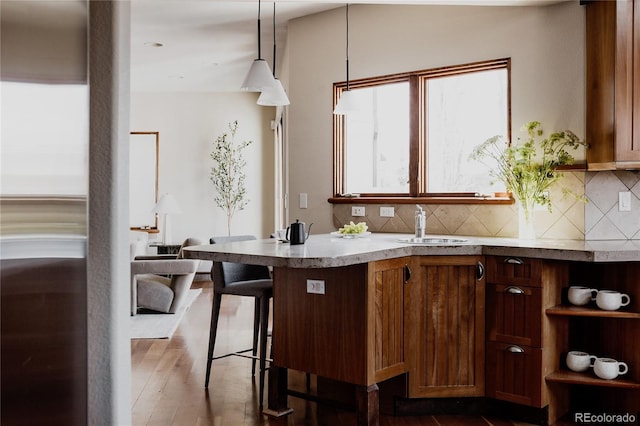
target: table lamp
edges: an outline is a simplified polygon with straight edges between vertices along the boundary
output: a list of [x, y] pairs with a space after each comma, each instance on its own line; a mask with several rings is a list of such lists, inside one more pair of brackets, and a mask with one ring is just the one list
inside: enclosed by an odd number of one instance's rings
[[162, 244], [170, 244], [172, 239], [171, 237], [170, 214], [175, 214], [182, 213], [175, 198], [171, 194], [167, 193], [162, 195], [160, 199], [156, 204], [152, 210], [153, 213], [161, 215], [162, 231]]

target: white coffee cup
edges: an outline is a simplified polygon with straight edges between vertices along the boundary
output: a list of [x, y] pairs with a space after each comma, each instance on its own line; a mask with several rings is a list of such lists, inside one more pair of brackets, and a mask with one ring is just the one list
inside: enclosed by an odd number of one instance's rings
[[570, 286], [568, 292], [568, 299], [571, 304], [580, 306], [588, 304], [591, 301], [596, 300], [596, 296], [598, 292], [598, 290], [582, 286]]
[[287, 241], [286, 235], [287, 231], [286, 229], [280, 229], [275, 232], [275, 237], [276, 235], [277, 240], [282, 241]]
[[630, 298], [627, 294], [623, 294], [619, 292], [612, 290], [599, 290], [596, 299], [596, 303], [599, 308], [604, 310], [613, 311], [618, 309], [623, 306], [627, 306], [630, 302]]
[[618, 375], [622, 375], [628, 373], [628, 367], [626, 363], [622, 362], [618, 362], [617, 360], [610, 358], [596, 358], [593, 366], [595, 374], [600, 378], [609, 380], [611, 379], [615, 379]]
[[581, 351], [571, 351], [567, 353], [566, 359], [566, 363], [568, 368], [573, 371], [580, 372], [588, 370], [588, 368], [593, 366], [595, 361], [597, 357]]

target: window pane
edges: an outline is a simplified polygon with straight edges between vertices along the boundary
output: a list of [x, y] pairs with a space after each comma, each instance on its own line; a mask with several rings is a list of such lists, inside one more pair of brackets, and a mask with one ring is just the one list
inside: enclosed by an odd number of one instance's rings
[[357, 114], [350, 114], [345, 117], [346, 142], [345, 147], [345, 192], [350, 193], [404, 193], [408, 194], [409, 190], [408, 178], [409, 174], [409, 83], [401, 82], [351, 90], [360, 110]]
[[88, 168], [88, 86], [78, 84], [39, 84], [2, 81], [0, 85], [2, 93], [2, 147], [0, 180], [2, 184], [0, 190], [3, 195], [65, 195], [78, 196], [87, 194]]
[[485, 165], [468, 158], [474, 147], [495, 135], [507, 136], [508, 122], [508, 85], [506, 69], [500, 69], [429, 79], [427, 85], [427, 123], [428, 141], [427, 158], [428, 192], [438, 193], [445, 192], [477, 192], [485, 194], [506, 191], [502, 183], [491, 184], [492, 180]]

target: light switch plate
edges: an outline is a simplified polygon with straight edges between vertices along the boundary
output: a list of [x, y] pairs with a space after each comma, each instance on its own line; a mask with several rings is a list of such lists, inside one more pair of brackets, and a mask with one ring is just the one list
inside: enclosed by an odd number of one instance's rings
[[631, 211], [631, 194], [628, 190], [623, 192], [619, 192], [619, 202], [618, 207], [620, 212], [626, 212]]
[[379, 213], [381, 217], [394, 217], [395, 213], [395, 211], [394, 207], [380, 207], [380, 209]]
[[307, 285], [307, 293], [314, 294], [320, 294], [324, 295], [325, 293], [325, 281], [323, 280], [317, 280], [307, 279], [306, 283]]
[[307, 193], [300, 193], [299, 196], [299, 207], [300, 209], [304, 209], [308, 208], [308, 198]]
[[352, 206], [352, 216], [357, 217], [361, 217], [365, 216], [365, 207], [363, 206]]

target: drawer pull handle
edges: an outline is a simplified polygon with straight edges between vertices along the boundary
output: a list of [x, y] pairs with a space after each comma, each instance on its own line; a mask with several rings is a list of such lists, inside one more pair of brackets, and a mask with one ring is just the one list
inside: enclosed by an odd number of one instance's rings
[[482, 280], [484, 277], [485, 272], [485, 268], [482, 262], [477, 262], [476, 279], [478, 280]]
[[520, 347], [515, 345], [511, 345], [507, 347], [506, 350], [512, 353], [522, 353], [526, 352]]
[[404, 270], [404, 280], [405, 284], [411, 279], [411, 275], [412, 273], [410, 268], [407, 263], [406, 265], [405, 263]]
[[518, 287], [512, 286], [510, 286], [505, 289], [505, 292], [512, 294], [525, 294], [525, 291]]
[[519, 265], [523, 265], [524, 263], [525, 262], [521, 259], [516, 257], [507, 257], [504, 261], [504, 263]]

